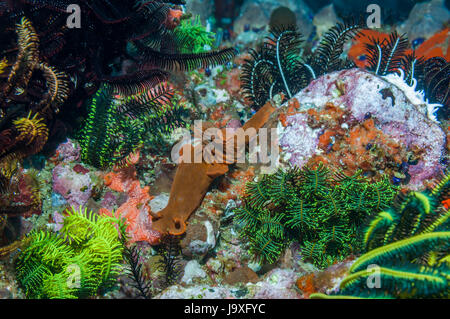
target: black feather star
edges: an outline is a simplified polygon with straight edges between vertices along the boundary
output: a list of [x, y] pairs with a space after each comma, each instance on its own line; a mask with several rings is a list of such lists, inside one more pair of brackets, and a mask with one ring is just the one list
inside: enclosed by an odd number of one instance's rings
[[301, 56], [302, 35], [295, 26], [283, 26], [271, 30], [271, 34], [259, 49], [250, 51], [251, 58], [246, 60], [242, 68], [242, 89], [244, 96], [252, 102], [253, 108], [258, 109], [268, 100], [277, 94], [282, 93], [289, 99], [309, 84], [313, 80], [326, 73], [352, 67], [351, 63], [341, 59], [344, 45], [347, 41], [356, 36], [362, 26], [361, 22], [351, 21], [343, 24], [339, 23], [327, 32], [314, 52], [309, 56]]
[[127, 273], [128, 276], [133, 282], [132, 286], [139, 292], [139, 296], [145, 299], [151, 299], [151, 286], [150, 282], [146, 280], [142, 271], [142, 263], [140, 262], [141, 254], [136, 245], [131, 247], [124, 247], [124, 257], [128, 264]]
[[439, 57], [437, 57], [426, 60], [424, 70], [424, 90], [425, 94], [431, 103], [439, 103], [444, 106], [440, 109], [438, 113], [441, 113], [444, 117], [444, 118], [448, 119], [450, 110], [450, 63], [444, 59]]
[[346, 68], [353, 67], [347, 60], [342, 60], [341, 56], [344, 50], [344, 46], [346, 42], [358, 36], [359, 30], [363, 27], [363, 23], [358, 20], [352, 20], [345, 23], [339, 23], [328, 31], [324, 36], [322, 40], [312, 56], [311, 68], [316, 71], [312, 75], [314, 79], [318, 76], [331, 72]]
[[406, 56], [403, 60], [401, 68], [405, 73], [405, 79], [410, 86], [414, 85], [415, 81], [417, 86], [416, 88], [424, 91], [430, 103], [438, 103], [449, 106], [450, 76], [450, 63], [441, 57], [434, 57], [426, 60], [422, 57], [416, 57], [414, 53]]
[[404, 54], [409, 46], [408, 38], [403, 35], [400, 36], [395, 32], [390, 35], [389, 39], [381, 40], [372, 37], [366, 45], [367, 54], [369, 65], [368, 69], [378, 75], [384, 76], [388, 74], [401, 71], [404, 75], [404, 80], [408, 85], [413, 87], [417, 90], [422, 90], [429, 103], [444, 105], [438, 111], [438, 118], [443, 118], [448, 119], [449, 115], [450, 101], [450, 63], [441, 57], [435, 57], [427, 59], [416, 56], [415, 51], [411, 54]]
[[181, 251], [179, 244], [179, 237], [169, 235], [164, 237], [161, 244], [159, 248], [159, 254], [162, 258], [159, 262], [158, 268], [164, 273], [164, 281], [163, 286], [168, 287], [176, 282], [180, 275], [181, 274], [179, 260], [179, 255]]
[[159, 84], [168, 80], [169, 76], [169, 73], [158, 69], [146, 71], [139, 71], [134, 73], [121, 76], [109, 77], [103, 77], [103, 82], [109, 84], [112, 91], [111, 93], [120, 95], [125, 96], [130, 96], [140, 94], [144, 92], [149, 89], [153, 88]]
[[417, 57], [414, 51], [412, 54], [405, 55], [401, 62], [400, 68], [404, 71], [405, 75], [404, 76], [405, 81], [409, 86], [413, 86], [415, 82], [418, 84], [417, 89], [424, 89], [420, 86], [424, 81], [425, 63], [425, 59], [422, 57]]
[[402, 64], [402, 60], [404, 59], [404, 54], [408, 46], [408, 41], [407, 37], [403, 35], [399, 35], [395, 32], [390, 35], [389, 40], [386, 39], [382, 41], [374, 38], [371, 38], [369, 43], [366, 44], [367, 55], [369, 64], [369, 70], [374, 72], [375, 74], [383, 76], [394, 72], [399, 69]]
[[142, 50], [141, 59], [144, 67], [155, 67], [173, 71], [188, 71], [207, 66], [215, 66], [226, 63], [234, 57], [236, 52], [234, 48], [229, 48], [218, 51], [190, 54], [168, 53], [163, 53], [150, 48], [146, 48]]
[[275, 95], [281, 93], [290, 98], [304, 86], [306, 85], [307, 79], [305, 78], [306, 70], [300, 60], [299, 54], [302, 41], [300, 34], [295, 26], [281, 26], [283, 27], [271, 30], [271, 36], [267, 38], [265, 43], [257, 50], [250, 50], [251, 59], [247, 59], [242, 68], [243, 72], [241, 77], [243, 93], [248, 99], [252, 101], [254, 108], [258, 108]]
[[246, 61], [246, 62], [242, 67], [242, 75], [241, 77], [243, 94], [250, 100], [254, 106], [261, 106], [272, 97], [273, 91], [276, 84], [275, 76], [277, 73], [277, 69], [276, 65], [273, 61], [269, 51], [263, 47], [259, 51], [251, 50], [250, 54], [252, 58]]

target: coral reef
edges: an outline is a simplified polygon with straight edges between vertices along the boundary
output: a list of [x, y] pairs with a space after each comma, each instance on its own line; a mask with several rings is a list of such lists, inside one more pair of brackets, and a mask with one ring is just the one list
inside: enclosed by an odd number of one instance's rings
[[396, 298], [449, 298], [449, 277], [449, 116], [449, 1], [305, 0], [0, 0], [0, 245], [0, 298], [67, 299], [119, 299], [214, 298], [225, 299]]

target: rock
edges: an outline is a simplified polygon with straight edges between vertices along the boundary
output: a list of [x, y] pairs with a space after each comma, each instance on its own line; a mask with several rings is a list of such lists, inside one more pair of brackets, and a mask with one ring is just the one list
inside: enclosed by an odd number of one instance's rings
[[450, 20], [450, 12], [446, 8], [444, 4], [444, 0], [434, 0], [426, 2], [417, 3], [411, 11], [407, 20], [398, 28], [400, 34], [407, 33], [409, 39], [412, 40], [420, 38], [428, 38], [443, 28], [444, 24]]
[[237, 204], [235, 200], [232, 199], [228, 200], [228, 201], [223, 214], [222, 218], [222, 222], [229, 222], [233, 220], [235, 213], [235, 209], [237, 208]]
[[336, 14], [334, 8], [332, 4], [329, 5], [324, 7], [314, 16], [313, 23], [316, 28], [317, 36], [320, 37], [331, 28], [335, 26], [340, 20]]
[[83, 174], [75, 172], [69, 165], [62, 165], [62, 164], [55, 167], [53, 171], [53, 188], [54, 192], [58, 193], [66, 200], [68, 204], [77, 208], [86, 204], [91, 196], [92, 192], [92, 181], [89, 174]]
[[260, 281], [255, 284], [248, 284], [247, 286], [250, 291], [251, 298], [258, 299], [296, 299], [300, 298], [300, 294], [298, 292], [295, 287], [295, 283], [298, 276], [296, 272], [290, 269], [281, 269], [277, 268], [268, 273], [264, 276], [264, 280]]
[[223, 264], [219, 258], [211, 258], [207, 261], [206, 265], [209, 271], [215, 274], [220, 274], [222, 273], [224, 269], [224, 265]]
[[249, 268], [255, 272], [255, 273], [260, 271], [262, 266], [261, 265], [260, 263], [256, 262], [249, 262], [248, 265]]
[[265, 31], [263, 32], [255, 32], [252, 30], [248, 30], [250, 31], [243, 32], [238, 35], [235, 40], [236, 44], [245, 47], [250, 47], [257, 46], [259, 42], [261, 42], [263, 38], [269, 35], [269, 33]]
[[[173, 285], [154, 298], [157, 299], [229, 299], [241, 298], [264, 299], [297, 299], [301, 297], [295, 285], [296, 280], [300, 275], [292, 270], [275, 269], [266, 275], [263, 280], [255, 283], [250, 282], [246, 283], [245, 286], [234, 290], [229, 287], [219, 286], [213, 286], [204, 284], [190, 285], [192, 286]], [[254, 278], [253, 282], [257, 279], [253, 275], [248, 275]], [[198, 266], [193, 267], [198, 269]]]
[[286, 27], [292, 25], [296, 25], [297, 21], [296, 22], [296, 17], [294, 12], [288, 8], [283, 6], [281, 6], [272, 11], [270, 18], [269, 25], [271, 29]]
[[154, 299], [227, 299], [234, 298], [231, 291], [228, 287], [213, 287], [206, 285], [199, 285], [187, 287], [182, 287], [178, 285], [174, 285], [165, 290], [159, 295], [155, 296]]
[[296, 282], [296, 286], [303, 294], [306, 299], [310, 294], [315, 293], [330, 293], [337, 290], [339, 286], [341, 281], [347, 276], [349, 269], [353, 263], [353, 261], [344, 261], [344, 262], [333, 265], [326, 269], [322, 271], [318, 271], [307, 274], [298, 278]]
[[158, 212], [160, 211], [167, 206], [169, 199], [170, 195], [167, 193], [161, 193], [153, 198], [150, 203], [150, 205], [152, 212]]
[[13, 298], [13, 294], [6, 288], [0, 288], [0, 299], [11, 299]]
[[209, 88], [209, 86], [205, 84], [196, 87], [195, 90], [200, 98], [198, 103], [207, 109], [214, 107], [219, 103], [226, 102], [230, 100], [230, 97], [227, 91], [222, 89], [213, 89]]
[[246, 25], [253, 29], [262, 29], [269, 25], [271, 15], [274, 10], [280, 7], [287, 7], [295, 14], [298, 27], [302, 30], [302, 34], [307, 38], [313, 29], [311, 21], [313, 15], [312, 12], [306, 4], [301, 0], [247, 0], [242, 4], [240, 16], [236, 20], [234, 24], [234, 29], [238, 34], [244, 31]]
[[191, 0], [186, 2], [186, 12], [192, 13], [195, 16], [199, 16], [204, 26], [209, 17], [213, 15], [214, 7], [214, 0]]
[[[411, 189], [420, 189], [424, 182], [435, 176], [442, 170], [441, 157], [444, 147], [445, 135], [434, 116], [434, 105], [426, 103], [423, 94], [410, 87], [397, 75], [391, 74], [383, 78], [361, 69], [350, 69], [327, 74], [310, 83], [308, 87], [299, 92], [294, 98], [300, 102], [299, 109], [292, 114], [278, 115], [284, 128], [280, 128], [280, 143], [282, 150], [280, 156], [291, 164], [301, 167], [306, 164], [314, 164], [321, 161], [344, 170], [347, 175], [352, 174], [359, 168], [376, 176], [385, 173], [394, 176], [394, 168], [405, 162], [410, 162], [409, 170], [410, 180], [406, 182]], [[282, 108], [280, 112], [286, 112], [287, 105]]]
[[182, 253], [186, 256], [190, 258], [201, 258], [205, 256], [208, 252], [216, 246], [216, 239], [218, 235], [218, 224], [214, 223], [210, 220], [206, 219], [195, 219], [195, 222], [190, 222], [187, 227], [186, 231], [186, 235], [181, 242]]
[[245, 266], [243, 267], [237, 268], [235, 269], [225, 277], [225, 283], [229, 285], [245, 284], [249, 282], [254, 283], [256, 283], [259, 279], [258, 275], [251, 269], [249, 267]]
[[61, 207], [67, 205], [67, 202], [61, 194], [57, 193], [52, 193], [51, 198], [51, 203], [52, 207]]
[[[295, 123], [295, 125], [288, 125], [280, 141], [284, 152], [284, 160], [288, 161], [296, 166], [303, 167], [316, 152], [319, 142], [318, 135], [319, 137], [319, 129], [314, 129], [308, 126], [308, 118], [307, 114], [298, 113], [289, 117], [289, 123]], [[294, 129], [300, 127], [303, 129]]]
[[69, 139], [65, 142], [60, 144], [57, 149], [56, 151], [60, 160], [66, 162], [70, 162], [78, 160], [80, 156], [80, 152], [81, 150], [78, 144], [76, 144], [71, 140]]
[[12, 260], [5, 259], [0, 262], [0, 299], [24, 299], [25, 297], [22, 291], [19, 289], [17, 281], [15, 278], [15, 275]]
[[201, 259], [210, 251], [215, 248], [219, 234], [220, 220], [222, 213], [217, 214], [217, 211], [212, 209], [207, 205], [208, 201], [204, 199], [202, 206], [193, 214], [189, 218], [187, 222], [186, 234], [180, 244], [183, 255], [189, 258]]
[[[110, 191], [106, 191], [101, 202], [101, 207], [111, 210], [115, 209], [117, 205], [117, 196]], [[121, 204], [125, 201], [124, 199]]]
[[184, 269], [184, 274], [181, 280], [183, 283], [188, 284], [192, 284], [194, 279], [197, 278], [206, 278], [207, 276], [206, 272], [202, 269], [201, 265], [196, 260], [192, 260], [187, 263]]

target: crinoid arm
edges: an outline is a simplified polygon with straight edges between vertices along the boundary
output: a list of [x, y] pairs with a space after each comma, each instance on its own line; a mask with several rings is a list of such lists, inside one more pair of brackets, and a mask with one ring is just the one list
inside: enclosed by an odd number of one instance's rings
[[378, 75], [385, 75], [397, 71], [402, 64], [402, 61], [404, 57], [404, 53], [408, 46], [408, 40], [405, 35], [400, 35], [395, 32], [390, 34], [389, 39], [381, 40], [374, 38], [370, 38], [368, 43], [366, 44], [366, 48], [368, 55], [369, 68], [368, 69]]
[[364, 25], [361, 19], [357, 20], [349, 20], [343, 23], [339, 23], [324, 34], [318, 47], [316, 48], [312, 57], [311, 68], [314, 69], [314, 78], [324, 74], [343, 69], [345, 66], [345, 62], [340, 58], [344, 50], [344, 44], [351, 39], [356, 37], [359, 31]]
[[235, 55], [236, 51], [232, 48], [225, 49], [218, 51], [192, 54], [162, 53], [153, 49], [147, 48], [143, 50], [142, 59], [143, 64], [148, 66], [161, 68], [166, 70], [177, 71], [187, 71], [203, 67], [221, 65], [231, 60]]

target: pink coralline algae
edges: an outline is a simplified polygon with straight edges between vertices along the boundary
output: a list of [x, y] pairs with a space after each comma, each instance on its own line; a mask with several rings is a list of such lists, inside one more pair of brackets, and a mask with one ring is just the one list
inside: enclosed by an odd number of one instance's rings
[[318, 135], [318, 130], [311, 129], [307, 124], [307, 114], [299, 113], [288, 117], [286, 121], [287, 126], [280, 141], [285, 153], [289, 155], [289, 160], [291, 164], [302, 167], [316, 151], [319, 142]]
[[111, 211], [112, 210], [113, 210], [116, 204], [117, 200], [116, 196], [110, 191], [107, 191], [103, 197], [101, 204], [102, 207], [107, 209]]
[[60, 164], [53, 169], [53, 191], [62, 195], [69, 205], [74, 206], [76, 209], [81, 206], [86, 205], [88, 201], [92, 194], [92, 182], [89, 174], [81, 174], [76, 172], [68, 165], [64, 165]]
[[[401, 78], [396, 76], [380, 77], [360, 69], [350, 69], [327, 74], [310, 83], [308, 87], [299, 92], [294, 98], [300, 102], [300, 108], [297, 114], [287, 116], [284, 130], [280, 139], [283, 158], [289, 161], [291, 165], [303, 166], [314, 156], [333, 162], [330, 155], [333, 151], [337, 151], [338, 147], [332, 148], [335, 137], [330, 130], [331, 122], [340, 124], [332, 129], [349, 141], [356, 141], [355, 136], [349, 136], [353, 127], [353, 134], [358, 131], [356, 126], [367, 126], [369, 118], [374, 124], [373, 132], [379, 131], [378, 136], [384, 136], [381, 140], [389, 140], [391, 144], [398, 144], [403, 153], [396, 158], [404, 159], [412, 154], [414, 158], [414, 164], [410, 165], [409, 173], [411, 177], [408, 186], [413, 189], [422, 187], [424, 181], [433, 177], [444, 169], [440, 162], [445, 143], [445, 134], [430, 112], [432, 105], [427, 104], [419, 92], [415, 92], [413, 88], [401, 84]], [[341, 110], [342, 118], [326, 120], [325, 110], [331, 106]], [[307, 117], [313, 113], [322, 114], [320, 127], [311, 124], [311, 117]], [[330, 140], [330, 149], [318, 148], [317, 139]], [[356, 156], [355, 163], [361, 155], [356, 152], [350, 156]], [[325, 132], [329, 135], [325, 138], [321, 136]], [[368, 143], [367, 148], [369, 152], [372, 145]]]
[[253, 286], [255, 292], [253, 298], [256, 299], [298, 299], [302, 296], [295, 288], [295, 283], [297, 279], [298, 275], [296, 272], [290, 269], [282, 269], [276, 268], [265, 275], [265, 280], [261, 281], [257, 283]]
[[66, 162], [72, 162], [78, 160], [80, 156], [80, 148], [78, 144], [74, 144], [69, 138], [66, 142], [59, 145], [56, 151], [58, 156], [60, 160], [62, 160]]

